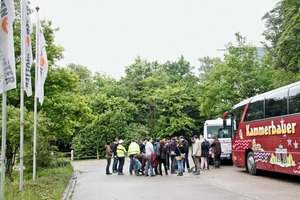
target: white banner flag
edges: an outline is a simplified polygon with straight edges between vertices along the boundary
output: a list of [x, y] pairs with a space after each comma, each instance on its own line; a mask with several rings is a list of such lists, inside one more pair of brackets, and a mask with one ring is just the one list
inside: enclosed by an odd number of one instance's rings
[[16, 88], [16, 80], [15, 59], [14, 49], [13, 30], [13, 22], [15, 18], [15, 15], [14, 4], [13, 0], [1, 0], [1, 17], [0, 40], [0, 93], [6, 92], [7, 91]]
[[43, 32], [41, 25], [39, 25], [39, 36], [38, 34], [39, 40], [39, 52], [38, 73], [37, 94], [37, 98], [39, 98], [39, 102], [42, 104], [43, 104], [44, 96], [44, 84], [47, 76], [48, 70], [48, 63], [46, 49], [46, 44]]
[[25, 74], [24, 78], [23, 83], [25, 83], [25, 89], [27, 96], [31, 96], [32, 94], [31, 72], [32, 61], [33, 61], [32, 55], [31, 36], [30, 38], [32, 31], [32, 26], [30, 18], [30, 10], [28, 5], [28, 1], [26, 0], [25, 2], [24, 11], [23, 11], [25, 19], [23, 19], [23, 23], [25, 24], [25, 32], [24, 30], [25, 35], [21, 36], [25, 38], [23, 41], [25, 42], [25, 53], [26, 59], [25, 66], [24, 71], [25, 69], [24, 76]]

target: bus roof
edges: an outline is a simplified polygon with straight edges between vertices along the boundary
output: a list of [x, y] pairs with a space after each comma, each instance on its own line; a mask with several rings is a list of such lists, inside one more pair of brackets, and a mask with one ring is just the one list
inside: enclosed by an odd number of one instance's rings
[[[206, 120], [204, 124], [205, 125], [223, 125], [223, 119], [219, 118], [216, 119]], [[227, 119], [227, 124], [230, 124], [230, 119]]]
[[294, 83], [278, 88], [273, 90], [260, 94], [257, 95], [244, 100], [237, 104], [233, 106], [233, 110], [234, 109], [241, 106], [248, 104], [253, 98], [259, 98], [263, 96], [265, 96], [269, 94], [276, 93], [280, 91], [285, 90], [292, 87], [300, 85], [300, 81]]

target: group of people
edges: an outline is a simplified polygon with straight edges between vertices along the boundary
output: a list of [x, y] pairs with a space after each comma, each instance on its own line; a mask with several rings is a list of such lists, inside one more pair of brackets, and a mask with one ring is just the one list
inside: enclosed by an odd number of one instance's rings
[[205, 139], [201, 134], [199, 138], [196, 134], [191, 139], [192, 144], [191, 153], [192, 158], [195, 165], [194, 170], [190, 168], [189, 159], [189, 143], [183, 136], [170, 138], [158, 139], [154, 142], [152, 138], [148, 138], [139, 142], [134, 139], [132, 139], [127, 151], [123, 145], [124, 141], [116, 138], [112, 146], [109, 141], [105, 146], [105, 156], [107, 160], [106, 171], [106, 175], [111, 175], [110, 168], [112, 158], [113, 158], [112, 169], [112, 173], [118, 173], [118, 175], [124, 175], [123, 170], [126, 155], [130, 158], [129, 171], [130, 175], [142, 176], [143, 175], [152, 177], [158, 175], [163, 175], [163, 169], [167, 176], [169, 169], [171, 174], [177, 174], [177, 176], [183, 176], [186, 167], [189, 173], [193, 171], [193, 175], [200, 175], [200, 170], [209, 170], [209, 150], [211, 150], [215, 168], [219, 168], [220, 166], [221, 145], [217, 137], [213, 135], [211, 143]]

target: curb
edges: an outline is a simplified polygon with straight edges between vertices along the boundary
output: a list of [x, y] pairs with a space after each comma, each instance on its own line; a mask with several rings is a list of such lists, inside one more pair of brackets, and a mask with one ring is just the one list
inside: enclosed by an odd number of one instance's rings
[[63, 194], [63, 198], [62, 196], [61, 200], [71, 200], [73, 195], [74, 191], [77, 181], [78, 177], [80, 172], [78, 171], [74, 171], [68, 185]]

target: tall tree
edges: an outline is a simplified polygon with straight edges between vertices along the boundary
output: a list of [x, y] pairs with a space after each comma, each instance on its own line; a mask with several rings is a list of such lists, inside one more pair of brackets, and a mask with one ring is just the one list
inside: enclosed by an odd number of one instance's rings
[[283, 0], [280, 9], [281, 18], [282, 18], [281, 34], [278, 40], [278, 42], [275, 48], [276, 57], [277, 63], [282, 63], [281, 67], [288, 71], [296, 73], [300, 72], [300, 58], [299, 54], [300, 48], [300, 34], [299, 36], [300, 28], [300, 11], [299, 13], [300, 6], [300, 2], [296, 0]]
[[256, 48], [248, 44], [247, 43], [246, 38], [237, 33], [236, 38], [237, 46], [230, 44], [227, 47], [227, 53], [224, 58], [224, 62], [217, 62], [207, 79], [201, 83], [200, 102], [201, 102], [200, 109], [202, 115], [212, 118], [221, 117], [223, 112], [230, 109], [235, 104], [242, 100], [268, 90], [272, 81], [270, 78], [272, 76], [271, 69], [267, 66], [262, 67], [261, 61], [259, 60]]

